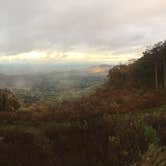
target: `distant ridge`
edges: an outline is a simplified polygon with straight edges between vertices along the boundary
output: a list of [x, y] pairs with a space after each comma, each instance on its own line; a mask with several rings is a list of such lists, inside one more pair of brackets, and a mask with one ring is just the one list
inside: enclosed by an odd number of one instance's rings
[[109, 70], [114, 66], [106, 64], [100, 64], [102, 65], [93, 66], [88, 68], [88, 73], [95, 74], [107, 74]]

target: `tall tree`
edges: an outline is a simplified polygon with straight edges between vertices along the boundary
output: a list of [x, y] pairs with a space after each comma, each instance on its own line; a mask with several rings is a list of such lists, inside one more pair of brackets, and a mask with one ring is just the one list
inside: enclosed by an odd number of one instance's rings
[[155, 44], [153, 47], [149, 48], [143, 53], [145, 58], [145, 60], [146, 58], [148, 63], [152, 63], [154, 66], [154, 76], [155, 88], [158, 89], [159, 87], [159, 83], [158, 70], [160, 63], [161, 65], [162, 58], [161, 54], [161, 50], [163, 46], [163, 42], [158, 42], [160, 43]]
[[166, 55], [164, 56], [163, 57], [163, 70], [164, 84], [164, 88], [166, 88]]
[[155, 87], [157, 90], [159, 86], [158, 85], [158, 64], [155, 60], [154, 65], [154, 72], [155, 78], [154, 76], [155, 80]]
[[163, 76], [164, 84], [164, 88], [166, 88], [166, 41], [164, 41], [162, 45], [161, 52], [163, 64]]

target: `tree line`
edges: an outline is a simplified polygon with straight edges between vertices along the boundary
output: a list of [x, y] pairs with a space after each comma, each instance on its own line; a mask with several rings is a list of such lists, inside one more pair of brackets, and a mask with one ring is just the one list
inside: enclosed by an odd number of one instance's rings
[[153, 45], [154, 46], [147, 47], [145, 51], [143, 52], [143, 56], [139, 59], [134, 62], [134, 63], [126, 65], [120, 65], [116, 66], [112, 69], [109, 72], [109, 82], [112, 86], [113, 87], [119, 88], [126, 87], [139, 87], [154, 88], [158, 89], [159, 88], [166, 88], [166, 41], [162, 41], [164, 42], [159, 42]]

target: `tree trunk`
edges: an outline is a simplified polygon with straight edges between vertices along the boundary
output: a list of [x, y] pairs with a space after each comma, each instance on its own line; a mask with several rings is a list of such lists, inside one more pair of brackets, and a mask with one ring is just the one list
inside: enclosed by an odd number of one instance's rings
[[163, 61], [163, 65], [164, 73], [163, 71], [164, 75], [164, 88], [166, 88], [166, 57], [164, 56]]
[[155, 70], [154, 68], [155, 72], [154, 70], [155, 74], [154, 72], [155, 76], [155, 88], [158, 89], [158, 66], [156, 61], [155, 63]]

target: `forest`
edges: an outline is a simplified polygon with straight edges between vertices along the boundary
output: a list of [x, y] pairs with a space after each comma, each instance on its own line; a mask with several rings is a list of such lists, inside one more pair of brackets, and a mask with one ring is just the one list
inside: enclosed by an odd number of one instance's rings
[[[134, 61], [133, 63], [115, 66], [110, 69], [105, 80], [102, 85], [98, 86], [91, 92], [77, 98], [70, 100], [66, 98], [57, 102], [47, 103], [42, 101], [33, 103], [33, 99], [28, 106], [22, 106], [19, 97], [12, 91], [8, 89], [1, 89], [0, 94], [0, 165], [5, 166], [98, 166], [166, 166], [166, 41], [163, 41], [149, 47], [144, 51], [141, 58]], [[39, 85], [39, 91], [44, 89], [44, 83]], [[93, 82], [87, 80], [87, 84], [96, 83], [93, 78]]]

